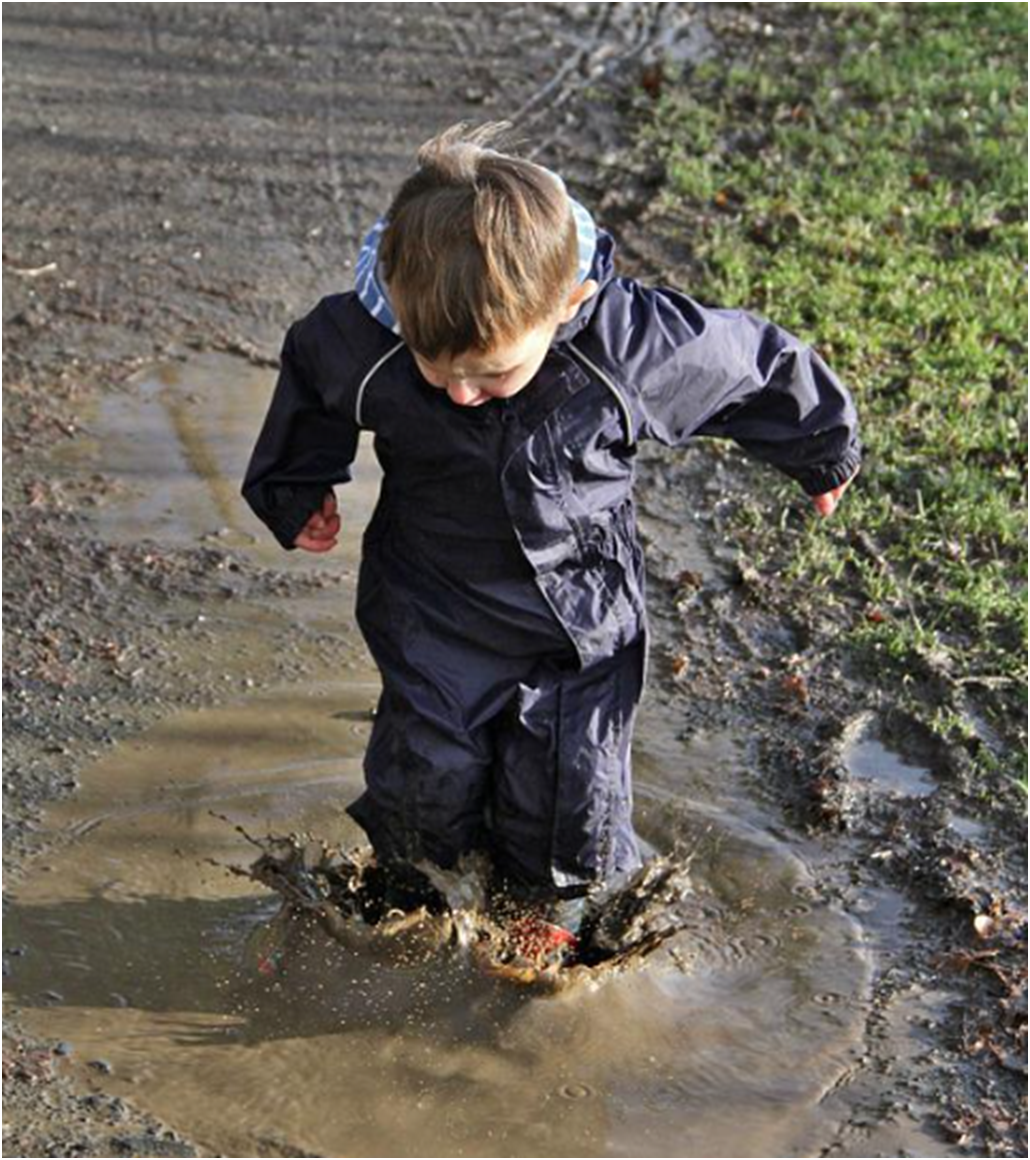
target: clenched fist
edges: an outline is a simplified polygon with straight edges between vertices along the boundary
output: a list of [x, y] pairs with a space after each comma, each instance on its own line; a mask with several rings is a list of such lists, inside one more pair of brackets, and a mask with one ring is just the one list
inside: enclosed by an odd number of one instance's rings
[[324, 498], [321, 509], [312, 514], [294, 541], [295, 547], [314, 552], [326, 552], [336, 546], [341, 524], [337, 511], [335, 495], [330, 491]]

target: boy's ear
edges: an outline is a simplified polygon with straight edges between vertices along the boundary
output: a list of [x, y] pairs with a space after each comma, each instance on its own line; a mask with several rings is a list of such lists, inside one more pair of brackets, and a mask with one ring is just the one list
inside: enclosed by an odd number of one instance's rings
[[559, 314], [560, 322], [567, 322], [572, 320], [578, 311], [579, 307], [599, 290], [599, 283], [592, 279], [588, 279], [575, 287], [568, 297], [565, 306]]

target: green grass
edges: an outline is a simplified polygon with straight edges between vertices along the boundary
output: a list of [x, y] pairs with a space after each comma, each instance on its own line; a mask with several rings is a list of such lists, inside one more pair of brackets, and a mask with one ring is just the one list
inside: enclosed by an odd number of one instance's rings
[[[856, 396], [868, 456], [860, 482], [825, 526], [788, 521], [755, 541], [828, 599], [858, 586], [874, 618], [856, 617], [853, 642], [902, 674], [917, 656], [935, 655], [955, 678], [987, 677], [995, 708], [1011, 719], [1026, 702], [1026, 378], [1027, 6], [1000, 4], [809, 5], [793, 11], [777, 34], [700, 67], [667, 85], [641, 121], [641, 148], [665, 161], [664, 220], [692, 254], [689, 291], [702, 301], [754, 309], [814, 344]], [[859, 530], [875, 545], [875, 553], [855, 548]], [[768, 508], [753, 521], [768, 527]]]

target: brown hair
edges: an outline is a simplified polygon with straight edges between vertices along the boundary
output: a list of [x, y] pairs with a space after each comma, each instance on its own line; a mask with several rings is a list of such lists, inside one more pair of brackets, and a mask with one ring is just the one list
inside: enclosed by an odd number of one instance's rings
[[431, 360], [446, 352], [453, 356], [469, 351], [484, 352], [500, 344], [509, 343], [554, 316], [575, 284], [578, 250], [577, 231], [566, 192], [544, 168], [489, 147], [511, 124], [492, 122], [470, 130], [464, 122], [452, 126], [423, 144], [417, 154], [419, 169], [403, 183], [390, 205], [378, 252], [402, 336], [410, 347]]

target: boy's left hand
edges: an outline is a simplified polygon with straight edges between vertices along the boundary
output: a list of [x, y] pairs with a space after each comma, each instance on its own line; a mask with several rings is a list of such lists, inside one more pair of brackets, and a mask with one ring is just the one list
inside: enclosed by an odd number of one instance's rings
[[854, 475], [836, 488], [824, 494], [812, 497], [812, 501], [819, 515], [824, 518], [829, 517], [837, 507], [840, 499], [844, 492], [858, 474], [857, 470]]

